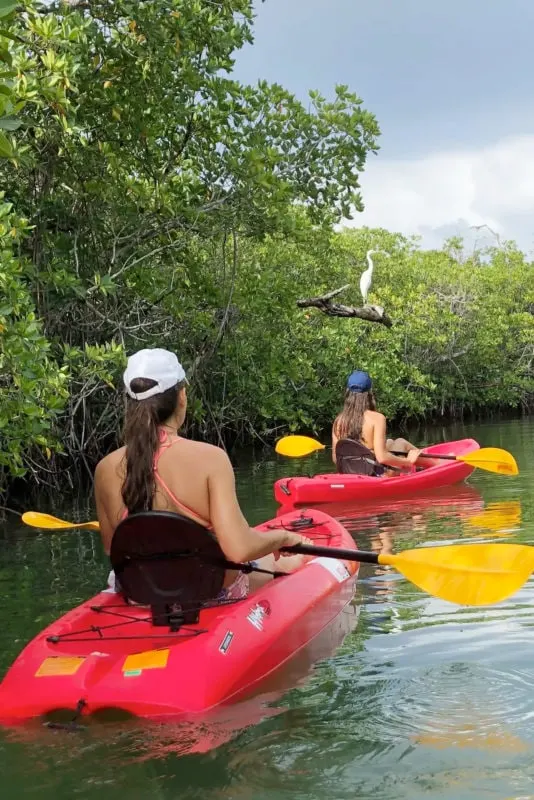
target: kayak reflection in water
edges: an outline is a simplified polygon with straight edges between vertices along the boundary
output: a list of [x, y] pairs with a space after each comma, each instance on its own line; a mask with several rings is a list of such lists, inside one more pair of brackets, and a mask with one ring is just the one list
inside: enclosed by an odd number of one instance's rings
[[[112, 537], [119, 522], [129, 514], [152, 510], [176, 512], [211, 530], [215, 535], [226, 558], [237, 563], [252, 562], [262, 569], [273, 570], [276, 562], [276, 571], [291, 572], [303, 563], [304, 557], [279, 553], [279, 547], [312, 543], [300, 534], [283, 530], [261, 533], [249, 527], [238, 504], [233, 468], [225, 450], [209, 444], [190, 440], [177, 435], [186, 417], [187, 401], [185, 371], [174, 354], [162, 349], [140, 350], [128, 359], [124, 380], [127, 395], [124, 434], [125, 446], [110, 453], [98, 463], [95, 473], [95, 497], [104, 551], [109, 554]], [[240, 599], [272, 577], [255, 572], [248, 574], [228, 569], [220, 600]], [[115, 585], [113, 573], [110, 577], [110, 585]]]
[[[412, 471], [414, 466], [427, 468], [436, 464], [436, 460], [421, 455], [421, 451], [405, 439], [386, 439], [386, 417], [376, 410], [376, 402], [372, 388], [372, 381], [368, 373], [354, 370], [348, 378], [343, 409], [335, 419], [332, 430], [332, 455], [338, 473], [349, 474], [361, 474], [376, 477], [386, 475], [398, 474], [398, 469]], [[403, 452], [406, 456], [395, 455], [392, 451]], [[389, 471], [387, 467], [398, 468], [395, 472]]]

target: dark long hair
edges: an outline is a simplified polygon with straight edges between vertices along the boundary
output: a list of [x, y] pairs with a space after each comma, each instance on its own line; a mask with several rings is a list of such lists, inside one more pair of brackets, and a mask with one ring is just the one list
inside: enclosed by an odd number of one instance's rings
[[[127, 397], [126, 413], [123, 434], [123, 439], [126, 446], [126, 473], [122, 488], [122, 497], [129, 514], [151, 510], [155, 491], [155, 481], [153, 463], [159, 444], [159, 433], [158, 426], [165, 422], [174, 412], [177, 405], [179, 392], [184, 386], [183, 382], [163, 392], [143, 400], [137, 400]], [[143, 378], [135, 378], [130, 384], [132, 391], [136, 393], [144, 392], [156, 385], [154, 380]]]
[[345, 394], [344, 406], [342, 410], [335, 420], [333, 427], [334, 433], [338, 439], [350, 438], [356, 441], [361, 441], [364, 416], [366, 410], [376, 411], [376, 403], [373, 391], [356, 393], [347, 390]]

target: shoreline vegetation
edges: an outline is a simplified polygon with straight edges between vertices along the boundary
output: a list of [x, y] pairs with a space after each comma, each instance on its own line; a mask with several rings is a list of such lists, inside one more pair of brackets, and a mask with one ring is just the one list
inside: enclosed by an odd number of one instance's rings
[[[191, 379], [188, 433], [222, 444], [270, 443], [288, 432], [315, 434], [328, 428], [340, 406], [346, 374], [356, 367], [372, 373], [382, 411], [396, 424], [531, 410], [534, 406], [534, 267], [511, 241], [468, 253], [460, 239], [450, 239], [441, 250], [422, 250], [416, 239], [379, 229], [338, 229], [362, 209], [358, 177], [378, 149], [379, 125], [347, 86], [336, 86], [329, 101], [313, 90], [304, 104], [278, 84], [243, 85], [231, 77], [235, 53], [254, 38], [251, 0], [70, 1], [54, 3], [0, 3], [0, 15], [0, 500], [20, 478], [34, 486], [60, 489], [90, 475], [97, 460], [119, 440], [122, 413], [121, 378], [126, 352], [157, 345], [177, 352]], [[387, 251], [389, 258], [377, 255], [368, 303], [384, 308], [392, 327], [359, 318], [339, 319], [297, 303], [304, 297], [319, 297], [347, 284], [335, 303], [360, 307], [359, 281], [368, 249]]]

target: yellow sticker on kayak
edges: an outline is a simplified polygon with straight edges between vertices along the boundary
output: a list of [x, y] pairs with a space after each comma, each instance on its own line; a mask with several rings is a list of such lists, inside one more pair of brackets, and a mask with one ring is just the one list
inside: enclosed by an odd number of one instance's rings
[[164, 649], [162, 650], [152, 650], [130, 655], [125, 660], [122, 669], [123, 672], [127, 672], [148, 669], [161, 669], [166, 668], [170, 649]]
[[34, 677], [44, 677], [61, 676], [74, 675], [85, 661], [85, 657], [47, 657], [41, 664]]

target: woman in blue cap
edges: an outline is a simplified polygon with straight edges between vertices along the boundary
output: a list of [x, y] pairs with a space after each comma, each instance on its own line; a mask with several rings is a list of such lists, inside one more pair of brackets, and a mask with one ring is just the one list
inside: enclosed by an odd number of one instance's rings
[[[348, 376], [344, 407], [333, 423], [332, 436], [332, 450], [334, 462], [339, 473], [356, 473], [376, 476], [383, 475], [388, 467], [393, 467], [411, 470], [414, 465], [426, 467], [431, 466], [435, 463], [432, 459], [421, 457], [421, 451], [406, 440], [401, 438], [393, 440], [386, 437], [386, 417], [376, 410], [376, 403], [372, 388], [372, 380], [366, 371], [354, 371]], [[407, 456], [396, 456], [391, 451], [405, 452]]]

